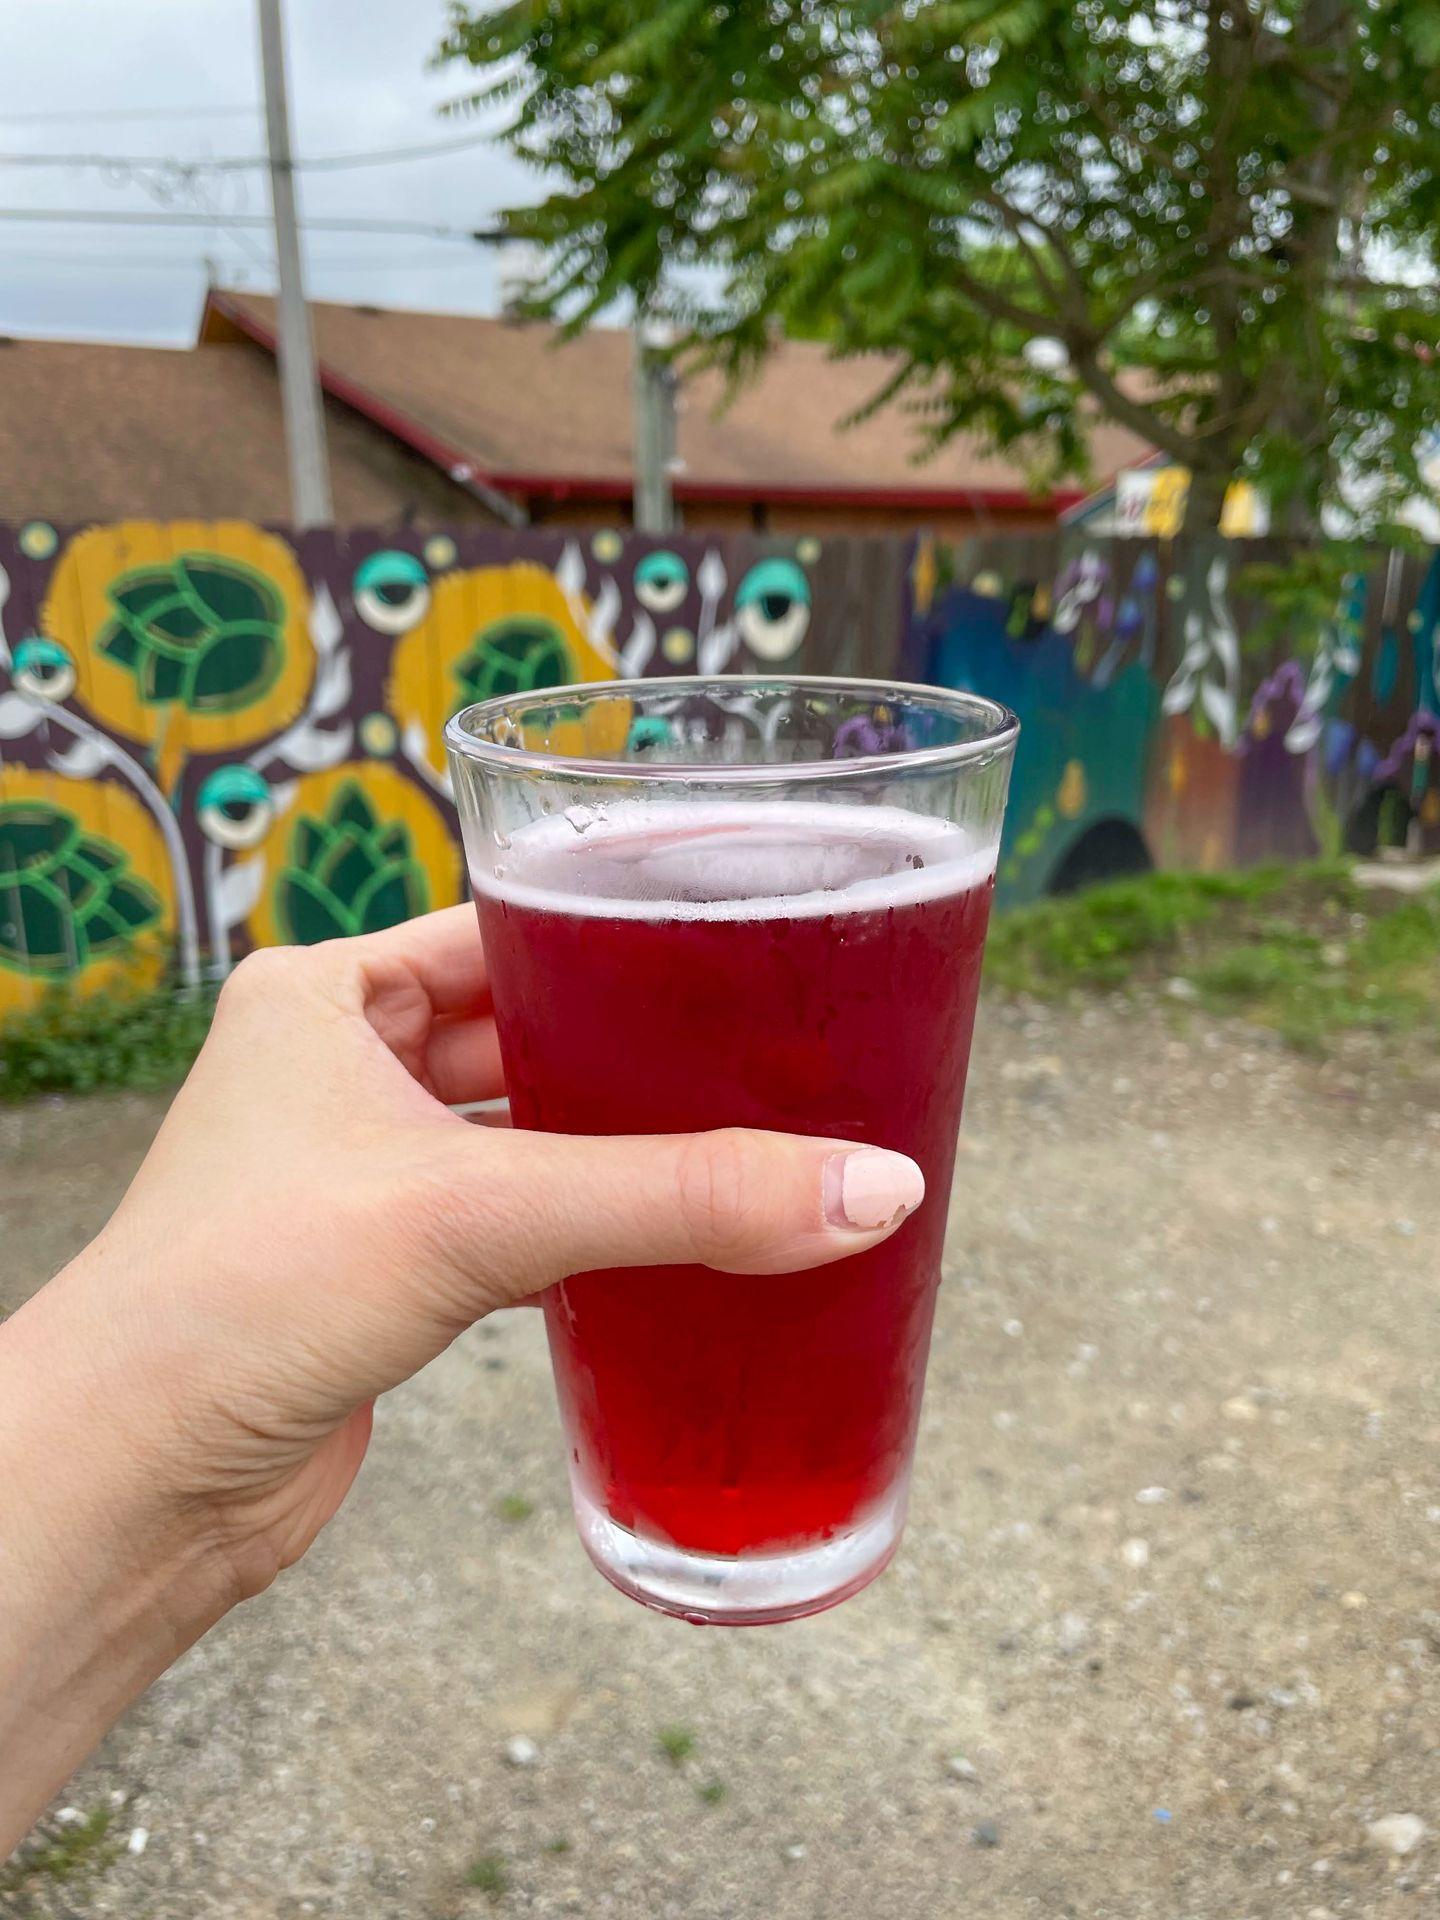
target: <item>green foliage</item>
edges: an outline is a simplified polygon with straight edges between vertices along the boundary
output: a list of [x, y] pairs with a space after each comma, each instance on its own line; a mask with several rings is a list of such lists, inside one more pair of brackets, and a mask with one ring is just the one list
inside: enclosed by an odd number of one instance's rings
[[720, 1805], [727, 1796], [728, 1790], [725, 1784], [718, 1780], [712, 1780], [698, 1786], [696, 1790], [697, 1796], [702, 1803], [708, 1806]]
[[382, 822], [357, 781], [348, 780], [334, 793], [323, 818], [301, 814], [292, 833], [289, 862], [276, 883], [276, 915], [287, 941], [300, 944], [382, 930], [423, 912], [429, 903], [425, 873], [414, 856], [408, 827], [401, 821]]
[[507, 1891], [510, 1883], [508, 1871], [503, 1857], [496, 1853], [489, 1853], [479, 1857], [467, 1870], [465, 1877], [467, 1885], [485, 1893], [492, 1899], [497, 1899]]
[[[1341, 461], [1378, 479], [1377, 517], [1417, 486], [1414, 443], [1434, 412], [1417, 344], [1433, 343], [1439, 298], [1433, 235], [1440, 229], [1440, 99], [1433, 0], [1305, 0], [1157, 10], [1153, 0], [772, 0], [765, 7], [668, 0], [637, 10], [622, 0], [511, 0], [492, 9], [455, 0], [439, 57], [479, 68], [482, 85], [460, 108], [501, 97], [517, 107], [507, 143], [557, 184], [538, 205], [512, 211], [509, 229], [547, 249], [548, 269], [531, 308], [578, 326], [618, 299], [670, 310], [698, 343], [739, 373], [782, 331], [826, 339], [842, 352], [885, 350], [931, 441], [970, 430], [1029, 464], [1037, 481], [1081, 470], [1096, 408], [1195, 470], [1192, 525], [1213, 524], [1228, 479], [1245, 472], [1312, 521]], [[1026, 351], [1036, 339], [1063, 345], [1059, 369], [1035, 367]], [[673, 273], [704, 265], [711, 295], [681, 293]]]
[[149, 884], [128, 870], [128, 856], [120, 847], [87, 833], [65, 808], [35, 799], [0, 804], [0, 963], [25, 973], [57, 977], [80, 973], [92, 960], [125, 952], [160, 919], [160, 899]]
[[138, 568], [118, 576], [107, 589], [113, 615], [98, 637], [98, 650], [133, 675], [140, 699], [147, 705], [177, 704], [194, 713], [230, 713], [251, 703], [271, 687], [283, 664], [285, 607], [278, 590], [263, 573], [217, 555], [189, 551], [168, 564]]
[[531, 1517], [534, 1512], [534, 1504], [523, 1496], [516, 1494], [509, 1494], [502, 1497], [497, 1503], [496, 1510], [500, 1518], [511, 1524], [519, 1524]]
[[1042, 995], [1072, 986], [1113, 986], [1128, 980], [1137, 958], [1173, 952], [1182, 930], [1212, 918], [1223, 900], [1264, 898], [1284, 877], [1277, 869], [1243, 875], [1154, 874], [1101, 885], [1079, 894], [1048, 899], [997, 917], [990, 933], [986, 958], [987, 978], [1007, 990]]
[[675, 1767], [680, 1767], [695, 1749], [696, 1737], [692, 1730], [679, 1726], [668, 1726], [659, 1730], [657, 1737], [657, 1750]]
[[1322, 1051], [1348, 1030], [1440, 1035], [1440, 890], [1406, 898], [1358, 889], [1342, 866], [1324, 864], [1220, 876], [1163, 874], [1117, 883], [1001, 915], [991, 930], [986, 981], [1004, 991], [1051, 997], [1074, 989], [1163, 983], [1177, 977], [1200, 1004], [1273, 1027], [1298, 1048]]
[[13, 1101], [43, 1093], [84, 1093], [104, 1089], [153, 1089], [173, 1085], [183, 1078], [206, 1036], [214, 1006], [213, 993], [181, 994], [168, 982], [159, 988], [124, 987], [81, 995], [64, 984], [51, 987], [35, 1007], [0, 1019], [0, 1101]]
[[28, 1883], [42, 1880], [64, 1882], [102, 1870], [114, 1862], [119, 1850], [108, 1838], [113, 1819], [108, 1808], [97, 1807], [79, 1823], [66, 1825], [50, 1822], [6, 1863], [0, 1863], [0, 1895], [24, 1892]]

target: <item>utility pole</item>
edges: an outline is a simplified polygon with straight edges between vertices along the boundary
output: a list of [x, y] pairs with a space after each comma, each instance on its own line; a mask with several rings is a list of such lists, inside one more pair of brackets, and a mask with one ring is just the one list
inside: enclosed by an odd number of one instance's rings
[[637, 531], [662, 534], [675, 530], [672, 477], [676, 453], [675, 412], [676, 379], [671, 365], [656, 349], [656, 328], [641, 315], [637, 315], [634, 330], [634, 453], [633, 522]]
[[309, 311], [305, 298], [296, 213], [281, 0], [258, 0], [261, 53], [275, 247], [278, 270], [278, 358], [293, 520], [298, 528], [331, 524], [333, 513], [323, 412]]

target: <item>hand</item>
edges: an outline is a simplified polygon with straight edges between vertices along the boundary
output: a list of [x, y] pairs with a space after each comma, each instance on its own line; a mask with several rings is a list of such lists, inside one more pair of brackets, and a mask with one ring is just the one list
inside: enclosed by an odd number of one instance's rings
[[[412, 1375], [476, 1319], [578, 1270], [695, 1261], [727, 1272], [787, 1272], [843, 1257], [881, 1240], [923, 1197], [920, 1169], [902, 1156], [834, 1142], [734, 1130], [685, 1138], [576, 1138], [472, 1126], [447, 1108], [503, 1092], [499, 1054], [474, 914], [460, 907], [369, 938], [253, 954], [224, 986], [211, 1034], [124, 1202], [94, 1244], [1, 1330], [0, 1535], [24, 1523], [43, 1582], [82, 1573], [113, 1596], [159, 1593], [173, 1631], [139, 1663], [145, 1677], [235, 1600], [259, 1591], [306, 1548], [343, 1499], [367, 1449], [374, 1396]], [[61, 1473], [84, 1479], [69, 1497]]]

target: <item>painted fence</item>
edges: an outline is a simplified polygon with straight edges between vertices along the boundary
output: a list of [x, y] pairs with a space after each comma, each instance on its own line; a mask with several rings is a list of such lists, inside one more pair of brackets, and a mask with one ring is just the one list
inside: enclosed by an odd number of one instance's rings
[[510, 690], [613, 676], [780, 669], [904, 676], [989, 692], [1017, 708], [1023, 723], [999, 881], [1009, 901], [1152, 864], [1212, 867], [1409, 841], [1440, 851], [1440, 557], [1383, 554], [1347, 579], [1329, 615], [1283, 620], [1248, 588], [1247, 568], [1286, 563], [1279, 547], [1000, 536], [945, 549], [928, 540], [651, 539], [618, 533], [293, 534], [243, 523], [119, 523], [63, 533], [42, 522], [0, 531], [0, 1015], [55, 981], [93, 983], [174, 952], [183, 978], [223, 973], [248, 946], [374, 929], [463, 897], [458, 839], [440, 740], [445, 719], [467, 701]]
[[511, 690], [599, 677], [799, 668], [887, 672], [895, 655], [906, 552], [898, 543], [679, 539], [665, 543], [603, 530], [580, 536], [478, 531], [460, 537], [316, 532], [298, 536], [241, 522], [108, 524], [65, 533], [39, 521], [0, 532], [0, 1015], [59, 979], [94, 984], [174, 951], [183, 979], [223, 973], [248, 946], [376, 929], [462, 897], [461, 860], [440, 735], [445, 720], [465, 702]]
[[1099, 541], [1075, 535], [977, 540], [947, 550], [924, 539], [912, 550], [902, 668], [909, 677], [983, 691], [1012, 705], [1023, 720], [999, 876], [1001, 900], [1012, 902], [1152, 865], [1209, 869], [1406, 844], [1440, 852], [1440, 555], [1383, 553], [1346, 578], [1328, 615], [1282, 614], [1277, 596], [1256, 592], [1256, 566], [1296, 574], [1295, 560], [1279, 544]]

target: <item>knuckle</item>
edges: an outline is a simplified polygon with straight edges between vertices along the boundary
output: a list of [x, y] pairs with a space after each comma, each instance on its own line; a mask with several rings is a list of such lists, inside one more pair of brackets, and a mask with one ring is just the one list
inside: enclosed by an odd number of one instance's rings
[[227, 976], [220, 993], [218, 1006], [221, 1011], [243, 1010], [263, 1002], [273, 1002], [273, 997], [295, 981], [298, 970], [303, 964], [304, 949], [280, 946], [256, 948], [246, 955]]
[[742, 1129], [726, 1129], [696, 1137], [685, 1149], [680, 1164], [679, 1205], [688, 1236], [700, 1263], [722, 1268], [752, 1248], [764, 1211], [765, 1178], [763, 1156], [755, 1136]]

